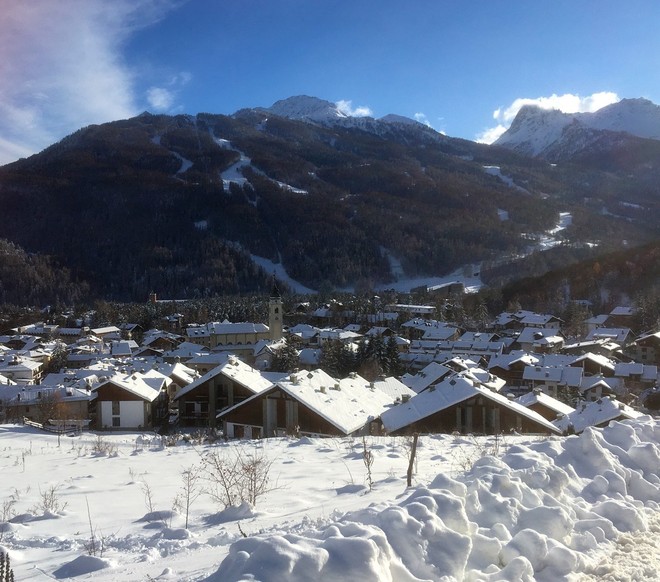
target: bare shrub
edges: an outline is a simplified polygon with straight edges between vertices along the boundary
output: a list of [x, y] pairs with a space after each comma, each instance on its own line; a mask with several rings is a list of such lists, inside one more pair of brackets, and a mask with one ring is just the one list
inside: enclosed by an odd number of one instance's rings
[[67, 502], [62, 501], [60, 491], [60, 485], [50, 485], [43, 491], [39, 489], [40, 498], [39, 502], [31, 509], [31, 513], [35, 514], [40, 513], [61, 513], [67, 506]]
[[262, 451], [255, 449], [249, 452], [240, 447], [232, 449], [232, 453], [222, 454], [219, 449], [209, 453], [203, 458], [203, 470], [208, 484], [206, 491], [214, 500], [225, 507], [237, 506], [246, 501], [254, 506], [260, 496], [270, 491], [270, 470], [273, 464]]
[[369, 491], [372, 491], [373, 487], [372, 468], [374, 460], [374, 454], [367, 446], [366, 436], [363, 436], [362, 442], [363, 446], [363, 460], [367, 473], [367, 482], [369, 487]]
[[198, 466], [192, 465], [181, 472], [182, 484], [174, 499], [173, 508], [185, 514], [185, 528], [188, 528], [190, 508], [196, 499], [201, 495], [202, 491], [200, 484], [202, 469]]
[[117, 446], [114, 444], [104, 439], [102, 435], [98, 435], [92, 446], [92, 453], [97, 454], [95, 455], [111, 456], [117, 453]]

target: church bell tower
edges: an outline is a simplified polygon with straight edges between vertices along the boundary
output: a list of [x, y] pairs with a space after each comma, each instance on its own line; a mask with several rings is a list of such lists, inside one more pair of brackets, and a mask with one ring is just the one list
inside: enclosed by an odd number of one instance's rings
[[273, 276], [272, 285], [269, 302], [269, 319], [270, 339], [276, 341], [282, 338], [283, 328], [283, 304], [281, 296], [275, 277]]

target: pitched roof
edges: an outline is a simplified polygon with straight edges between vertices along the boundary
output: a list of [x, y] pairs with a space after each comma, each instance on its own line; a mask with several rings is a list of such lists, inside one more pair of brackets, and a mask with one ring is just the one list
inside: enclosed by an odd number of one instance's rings
[[635, 419], [643, 416], [643, 414], [614, 399], [605, 397], [596, 401], [583, 403], [575, 410], [566, 416], [554, 421], [555, 425], [565, 432], [572, 428], [576, 433], [580, 433], [590, 426], [598, 426], [620, 418], [629, 419]]
[[408, 401], [397, 406], [383, 413], [381, 420], [386, 430], [392, 432], [419, 421], [445, 409], [478, 395], [483, 396], [535, 422], [547, 430], [556, 433], [560, 432], [558, 428], [537, 413], [480, 384], [469, 376], [470, 371], [454, 375], [437, 385], [433, 391], [429, 390], [419, 393]]
[[360, 429], [368, 422], [379, 417], [385, 410], [394, 405], [394, 400], [387, 390], [371, 387], [370, 383], [357, 374], [340, 380], [336, 380], [320, 369], [309, 371], [304, 371], [291, 374], [284, 380], [279, 381], [265, 392], [254, 396], [220, 413], [217, 417], [222, 417], [233, 410], [250, 402], [268, 392], [279, 389], [317, 414], [344, 434], [350, 434]]

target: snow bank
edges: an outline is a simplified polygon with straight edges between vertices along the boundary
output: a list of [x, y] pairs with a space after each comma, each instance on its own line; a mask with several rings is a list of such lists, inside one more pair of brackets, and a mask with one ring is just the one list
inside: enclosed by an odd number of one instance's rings
[[660, 508], [660, 427], [649, 416], [640, 420], [615, 423], [604, 429], [588, 429], [580, 435], [512, 446], [501, 459], [485, 455], [469, 471], [456, 480], [440, 474], [426, 487], [416, 488], [400, 504], [381, 504], [345, 514], [336, 522], [297, 534], [286, 532], [240, 539], [231, 546], [229, 554], [208, 582], [251, 580], [323, 581], [356, 580], [378, 581], [461, 580], [558, 581], [577, 573], [597, 573], [612, 541], [649, 530], [649, 516]]
[[105, 568], [112, 567], [112, 563], [108, 560], [93, 556], [86, 555], [82, 555], [63, 565], [55, 571], [53, 573], [54, 577], [59, 579], [76, 577], [91, 573]]

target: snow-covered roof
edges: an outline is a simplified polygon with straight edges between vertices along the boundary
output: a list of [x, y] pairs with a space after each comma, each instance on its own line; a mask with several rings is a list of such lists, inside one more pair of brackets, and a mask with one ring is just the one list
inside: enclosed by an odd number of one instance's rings
[[[393, 398], [384, 390], [372, 387], [368, 381], [356, 374], [340, 380], [336, 380], [320, 369], [294, 373], [270, 388], [268, 391], [280, 389], [317, 414], [344, 434], [350, 434], [360, 429], [368, 422], [377, 418], [386, 410], [393, 405]], [[219, 416], [223, 416], [239, 406], [245, 405], [263, 394], [258, 394], [220, 413]]]
[[226, 354], [224, 363], [210, 370], [205, 374], [199, 377], [183, 388], [176, 394], [175, 399], [178, 399], [217, 376], [222, 375], [238, 383], [253, 393], [259, 393], [272, 385], [272, 382], [266, 379], [261, 372], [253, 368], [235, 356], [230, 354]]
[[614, 374], [617, 377], [625, 377], [638, 376], [640, 380], [649, 381], [654, 381], [658, 379], [658, 367], [655, 365], [651, 365], [634, 362], [620, 362], [615, 363]]
[[616, 306], [610, 313], [611, 316], [633, 316], [635, 312], [634, 308], [629, 306]]
[[567, 404], [537, 389], [520, 396], [514, 401], [526, 407], [530, 407], [536, 404], [542, 405], [558, 414], [568, 415], [574, 411], [575, 409]]
[[554, 424], [564, 432], [568, 431], [571, 427], [575, 433], [580, 433], [590, 426], [598, 426], [620, 418], [629, 419], [641, 418], [643, 414], [616, 400], [608, 397], [604, 397], [596, 401], [582, 403], [577, 409], [565, 416], [555, 421]]
[[92, 391], [97, 391], [107, 384], [114, 384], [143, 399], [152, 402], [156, 399], [164, 387], [168, 384], [169, 380], [165, 375], [155, 370], [150, 370], [144, 373], [137, 372], [129, 373], [116, 373], [106, 380], [101, 382], [92, 388]]
[[454, 373], [452, 369], [436, 362], [431, 362], [415, 375], [405, 374], [402, 378], [403, 383], [416, 393], [422, 392], [430, 386], [450, 374]]
[[574, 359], [572, 365], [580, 364], [587, 361], [590, 361], [594, 363], [603, 368], [605, 368], [613, 372], [615, 368], [615, 363], [610, 359], [602, 355], [589, 352], [578, 357]]
[[580, 386], [583, 372], [582, 368], [565, 366], [559, 367], [533, 366], [528, 366], [523, 371], [523, 379], [538, 382], [548, 382], [568, 386], [576, 387]]
[[558, 428], [537, 413], [474, 381], [465, 374], [457, 374], [437, 385], [434, 390], [427, 390], [416, 395], [407, 402], [401, 404], [383, 413], [381, 419], [386, 432], [392, 432], [424, 419], [440, 411], [460, 403], [475, 396], [481, 395], [535, 422], [544, 428], [555, 433], [561, 432]]
[[630, 328], [612, 328], [599, 327], [592, 330], [587, 334], [585, 340], [606, 339], [619, 343], [625, 343], [631, 333]]

